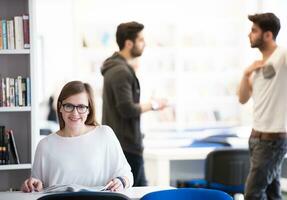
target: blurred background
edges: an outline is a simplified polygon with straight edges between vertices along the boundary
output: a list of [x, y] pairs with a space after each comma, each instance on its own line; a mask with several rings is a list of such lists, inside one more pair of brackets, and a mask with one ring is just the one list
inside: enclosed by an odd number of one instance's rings
[[[58, 95], [59, 91], [67, 81], [78, 79], [90, 83], [96, 91], [97, 119], [101, 122], [102, 86], [102, 78], [100, 70], [103, 61], [118, 49], [115, 39], [116, 27], [120, 22], [137, 21], [145, 25], [144, 33], [146, 41], [146, 46], [143, 56], [138, 59], [138, 69], [137, 73], [140, 80], [142, 92], [141, 100], [145, 101], [153, 97], [163, 97], [169, 100], [170, 107], [160, 112], [152, 112], [142, 115], [142, 129], [145, 134], [145, 144], [150, 146], [183, 145], [189, 142], [188, 138], [203, 130], [215, 130], [233, 127], [242, 128], [242, 134], [249, 135], [252, 121], [252, 101], [243, 106], [239, 104], [236, 95], [237, 88], [244, 69], [260, 56], [257, 49], [250, 49], [248, 34], [252, 25], [246, 16], [260, 12], [274, 12], [281, 20], [281, 29], [277, 41], [279, 45], [287, 46], [287, 20], [286, 16], [287, 4], [286, 0], [199, 0], [158, 0], [154, 1], [110, 0], [101, 1], [97, 0], [36, 0], [36, 25], [37, 63], [40, 74], [37, 81], [39, 85], [40, 114], [43, 122], [41, 127], [59, 128], [46, 122], [49, 110], [49, 98]], [[161, 138], [175, 138], [179, 139], [167, 142]], [[217, 132], [207, 131], [212, 134]]]

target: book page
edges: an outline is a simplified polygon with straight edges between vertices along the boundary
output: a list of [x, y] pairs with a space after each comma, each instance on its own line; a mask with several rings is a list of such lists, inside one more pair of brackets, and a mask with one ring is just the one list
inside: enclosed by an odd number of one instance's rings
[[88, 191], [95, 192], [102, 191], [106, 191], [106, 187], [104, 186], [89, 187], [75, 184], [67, 184], [63, 185], [54, 185], [43, 189], [42, 193], [46, 193], [63, 192], [73, 192]]

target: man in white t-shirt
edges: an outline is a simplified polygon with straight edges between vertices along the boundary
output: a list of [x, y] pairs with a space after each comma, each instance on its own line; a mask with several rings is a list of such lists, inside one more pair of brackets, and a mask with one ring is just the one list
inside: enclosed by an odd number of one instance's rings
[[287, 51], [276, 44], [276, 38], [280, 29], [280, 20], [272, 13], [263, 13], [263, 14], [248, 15], [249, 20], [253, 23], [249, 37], [252, 48], [258, 48], [262, 54], [262, 58], [256, 61], [245, 70], [240, 84], [238, 93], [240, 103], [245, 104], [252, 95], [254, 101], [253, 112], [254, 117], [252, 130], [249, 141], [250, 158], [251, 164], [245, 187], [245, 200], [263, 200], [268, 199], [277, 200], [282, 199], [280, 188], [280, 179], [282, 162], [287, 149], [286, 131], [287, 103]]

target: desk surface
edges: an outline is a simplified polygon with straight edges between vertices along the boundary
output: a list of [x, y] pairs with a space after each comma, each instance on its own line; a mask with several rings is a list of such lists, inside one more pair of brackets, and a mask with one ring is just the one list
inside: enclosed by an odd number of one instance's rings
[[[137, 200], [139, 199], [146, 194], [151, 192], [156, 191], [168, 189], [170, 189], [173, 187], [165, 187], [153, 186], [150, 186], [146, 187], [133, 187], [125, 190], [121, 192], [120, 193], [124, 194], [129, 197], [133, 200]], [[38, 198], [48, 194], [38, 193], [36, 192], [32, 193], [14, 192], [0, 192], [0, 200], [37, 200]]]
[[[156, 148], [150, 149], [146, 148], [144, 151], [145, 169], [146, 175], [149, 185], [158, 186], [168, 186], [173, 183], [171, 183], [171, 160], [176, 162], [181, 161], [187, 160], [185, 161], [196, 160], [204, 160], [209, 153], [215, 149], [214, 147], [201, 147], [199, 148]], [[180, 174], [185, 172], [181, 171], [184, 167], [179, 168]], [[192, 166], [188, 168], [189, 172], [193, 166]], [[186, 176], [184, 177], [187, 179], [190, 177]], [[189, 175], [192, 173], [186, 173]]]

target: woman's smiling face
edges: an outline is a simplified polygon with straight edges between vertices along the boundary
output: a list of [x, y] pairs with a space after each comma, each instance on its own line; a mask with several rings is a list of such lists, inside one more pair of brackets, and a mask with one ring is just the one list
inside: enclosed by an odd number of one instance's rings
[[89, 113], [88, 105], [89, 106], [88, 96], [86, 92], [81, 92], [83, 93], [76, 94], [71, 96], [64, 100], [63, 99], [62, 105], [60, 111], [62, 115], [62, 117], [65, 123], [65, 128], [73, 129], [77, 129], [85, 125], [85, 122]]

